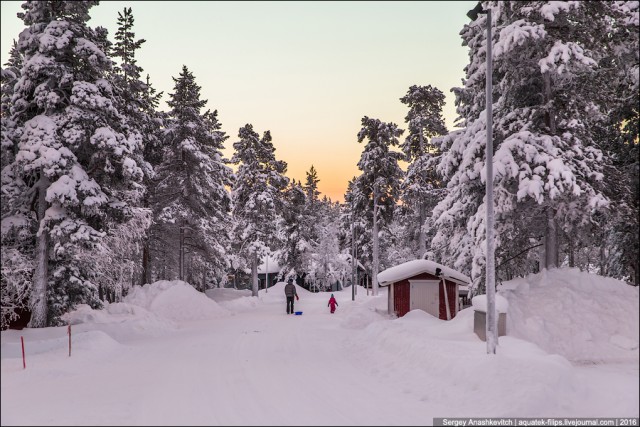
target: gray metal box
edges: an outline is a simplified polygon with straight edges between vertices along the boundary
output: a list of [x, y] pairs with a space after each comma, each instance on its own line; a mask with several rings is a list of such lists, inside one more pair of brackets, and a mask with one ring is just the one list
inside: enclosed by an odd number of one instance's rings
[[[474, 310], [474, 331], [479, 338], [483, 341], [486, 341], [486, 312], [482, 311]], [[506, 313], [498, 313], [498, 336], [502, 336], [506, 335]]]

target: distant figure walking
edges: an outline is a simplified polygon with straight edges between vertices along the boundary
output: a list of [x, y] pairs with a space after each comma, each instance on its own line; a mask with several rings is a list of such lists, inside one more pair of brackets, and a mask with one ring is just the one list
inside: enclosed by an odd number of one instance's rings
[[285, 293], [287, 306], [286, 309], [288, 314], [294, 313], [294, 296], [297, 301], [299, 298], [292, 278], [289, 278], [287, 285], [285, 285], [284, 291]]
[[333, 294], [331, 294], [331, 296], [329, 300], [328, 305], [330, 308], [330, 312], [333, 313], [335, 312], [336, 306], [338, 306], [337, 300], [335, 299]]

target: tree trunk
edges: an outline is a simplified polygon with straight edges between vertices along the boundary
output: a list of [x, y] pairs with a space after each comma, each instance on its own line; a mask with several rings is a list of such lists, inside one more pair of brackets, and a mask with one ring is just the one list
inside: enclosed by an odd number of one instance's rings
[[545, 230], [545, 268], [547, 269], [556, 268], [558, 263], [557, 231], [553, 208], [547, 206], [546, 213], [547, 218]]
[[570, 234], [567, 236], [568, 240], [569, 262], [569, 267], [572, 267], [571, 268], [575, 267], [575, 253], [574, 240], [573, 235]]
[[425, 221], [426, 211], [426, 207], [424, 201], [420, 201], [419, 208], [419, 250], [418, 259], [422, 259], [426, 251], [426, 234], [423, 226]]
[[[547, 206], [547, 221], [545, 229], [545, 268], [549, 269], [558, 267], [558, 254], [557, 231], [556, 222], [554, 216], [554, 210], [551, 206]], [[551, 135], [556, 135], [556, 129], [555, 115], [552, 103], [552, 90], [551, 73], [548, 71], [543, 74], [544, 84], [544, 99], [546, 104], [547, 110], [545, 118]]]
[[180, 222], [179, 231], [179, 280], [184, 280], [184, 222], [183, 218]]
[[44, 219], [48, 204], [46, 200], [46, 192], [50, 184], [48, 179], [43, 173], [38, 183], [38, 206], [37, 215], [39, 223], [39, 227], [36, 244], [36, 266], [33, 278], [33, 288], [31, 293], [29, 305], [31, 312], [31, 316], [28, 327], [33, 328], [41, 328], [47, 326], [47, 301], [48, 279], [49, 243], [49, 231], [45, 229]]
[[[152, 236], [152, 228], [153, 227], [149, 226], [146, 231], [145, 236], [142, 243], [143, 246], [142, 251], [142, 256], [141, 281], [140, 285], [143, 286], [143, 285], [151, 282], [150, 252], [150, 243]], [[148, 208], [149, 206], [149, 192], [146, 192], [143, 201], [143, 207]]]
[[327, 269], [327, 261], [325, 257], [323, 266], [324, 284], [324, 288], [325, 290], [329, 288], [329, 283]]
[[604, 233], [603, 233], [600, 240], [599, 255], [599, 263], [600, 275], [605, 277], [606, 273], [606, 260], [605, 241], [605, 237]]
[[142, 264], [141, 286], [151, 282], [150, 273], [150, 258], [149, 241], [148, 237], [143, 240]]
[[[422, 259], [426, 251], [426, 235], [424, 231], [423, 227], [425, 220], [425, 214], [426, 208], [424, 200], [420, 200], [418, 210], [419, 208], [419, 234], [418, 251], [419, 249], [418, 259]], [[423, 130], [421, 129], [419, 134], [420, 148], [420, 156], [424, 155], [425, 151], [424, 146]]]
[[258, 260], [257, 255], [255, 252], [252, 256], [251, 270], [252, 278], [252, 296], [258, 296], [258, 285], [259, 287], [258, 280]]
[[374, 197], [373, 220], [373, 228], [372, 233], [373, 243], [372, 284], [372, 292], [373, 296], [378, 296], [378, 285], [377, 276], [379, 268], [379, 241], [378, 224], [377, 220], [378, 212], [377, 193], [374, 189]]

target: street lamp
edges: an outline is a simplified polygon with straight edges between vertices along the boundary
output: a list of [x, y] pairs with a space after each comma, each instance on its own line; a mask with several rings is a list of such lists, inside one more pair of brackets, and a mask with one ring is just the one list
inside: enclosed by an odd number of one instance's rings
[[486, 165], [486, 239], [487, 243], [486, 252], [486, 279], [485, 283], [487, 299], [486, 336], [488, 354], [495, 354], [498, 341], [497, 320], [495, 298], [495, 266], [494, 243], [494, 217], [493, 184], [493, 164], [492, 98], [492, 41], [491, 28], [492, 16], [491, 9], [483, 9], [480, 2], [466, 14], [472, 20], [476, 20], [479, 14], [486, 14], [487, 45], [486, 54], [486, 104], [487, 120]]

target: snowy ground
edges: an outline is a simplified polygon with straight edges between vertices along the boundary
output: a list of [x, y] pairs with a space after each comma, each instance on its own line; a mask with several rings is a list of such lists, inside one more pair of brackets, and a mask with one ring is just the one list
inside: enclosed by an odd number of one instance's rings
[[[497, 355], [488, 357], [485, 344], [473, 334], [473, 311], [467, 309], [447, 323], [416, 309], [398, 320], [386, 316], [386, 289], [377, 297], [368, 296], [361, 287], [353, 303], [350, 289], [334, 293], [340, 305], [334, 315], [327, 309], [328, 293], [312, 294], [298, 287], [300, 316], [286, 315], [282, 282], [253, 299], [248, 292], [214, 288], [206, 296], [179, 282], [160, 282], [137, 289], [122, 302], [97, 312], [85, 307], [71, 314], [72, 354], [69, 358], [67, 327], [1, 332], [1, 425], [430, 425], [434, 417], [639, 417], [638, 290], [615, 281], [568, 270], [547, 272], [505, 284], [499, 292], [509, 300], [508, 336], [500, 337]], [[22, 367], [20, 335], [24, 337], [27, 368]]]

